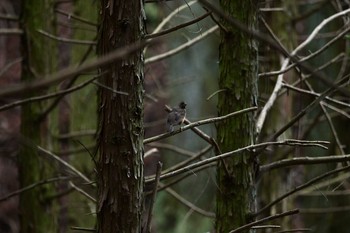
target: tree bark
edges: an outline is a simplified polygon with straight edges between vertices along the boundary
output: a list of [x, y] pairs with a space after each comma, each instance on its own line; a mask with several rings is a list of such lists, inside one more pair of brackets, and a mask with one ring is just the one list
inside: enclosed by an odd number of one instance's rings
[[[105, 88], [99, 88], [99, 142], [100, 155], [98, 163], [98, 205], [97, 209], [98, 223], [98, 232], [102, 233], [141, 232], [141, 221], [143, 201], [143, 138], [144, 133], [143, 124], [143, 63], [142, 50], [121, 60], [100, 68], [101, 73], [108, 72], [101, 79], [102, 84], [114, 90], [127, 93], [122, 95]], [[118, 48], [140, 41], [143, 34], [143, 6], [141, 1], [107, 0], [101, 0], [99, 37], [98, 42], [98, 52], [100, 57]]]
[[[220, 69], [219, 89], [223, 89], [226, 91], [220, 93], [218, 99], [218, 115], [221, 116], [238, 110], [257, 105], [257, 46], [255, 41], [249, 36], [237, 30], [223, 20], [222, 24], [224, 28], [221, 32], [221, 38], [219, 55]], [[218, 182], [216, 217], [216, 233], [228, 232], [251, 221], [250, 214], [256, 210], [256, 191], [254, 178], [255, 174], [256, 162], [251, 152], [246, 151], [237, 156], [230, 158], [224, 160], [224, 163], [220, 163], [217, 168], [217, 184]], [[254, 129], [255, 123], [253, 114], [244, 114], [217, 124], [217, 140], [223, 153], [255, 143]], [[240, 1], [222, 0], [220, 1], [222, 8], [228, 14], [242, 22], [251, 30], [256, 29], [257, 7], [258, 1], [250, 0]]]
[[[44, 1], [40, 0], [27, 0], [22, 2], [21, 26], [24, 32], [22, 38], [22, 53], [23, 57], [21, 78], [23, 82], [28, 82], [53, 72], [56, 68], [56, 56], [55, 43], [50, 39], [44, 37], [36, 31], [40, 29], [52, 33], [54, 29], [54, 22], [53, 1], [49, 0]], [[56, 232], [57, 224], [57, 216], [54, 210], [55, 206], [55, 201], [49, 198], [55, 193], [55, 186], [51, 184], [37, 187], [27, 192], [21, 193], [20, 198], [20, 232], [27, 233]], [[48, 144], [47, 121], [41, 118], [44, 102], [33, 102], [23, 106], [21, 114], [21, 132], [23, 139], [31, 144], [47, 146]], [[25, 187], [39, 181], [53, 176], [52, 166], [50, 166], [41, 158], [39, 158], [37, 151], [32, 147], [27, 145], [23, 145], [18, 156], [19, 172], [19, 176], [21, 187]], [[29, 96], [44, 94], [36, 92], [34, 93], [29, 93]]]

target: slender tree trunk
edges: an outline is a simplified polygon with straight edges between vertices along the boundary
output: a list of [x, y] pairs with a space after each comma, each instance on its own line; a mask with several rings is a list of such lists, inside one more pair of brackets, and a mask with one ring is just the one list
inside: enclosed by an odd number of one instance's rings
[[[221, 31], [221, 38], [219, 60], [220, 58], [220, 73], [219, 88], [226, 91], [219, 93], [218, 106], [218, 114], [221, 116], [237, 110], [253, 106], [257, 104], [257, 46], [254, 40], [249, 36], [235, 29], [225, 22], [222, 22], [225, 29]], [[233, 229], [245, 224], [251, 221], [251, 213], [255, 211], [256, 207], [256, 191], [254, 178], [256, 163], [254, 158], [251, 152], [246, 151], [237, 156], [231, 158], [225, 159], [224, 163], [220, 163], [217, 168], [217, 180], [218, 184], [216, 218], [216, 233], [226, 233]], [[217, 126], [217, 132], [218, 142], [222, 152], [226, 152], [252, 144], [255, 142], [254, 128], [255, 122], [252, 114], [245, 114], [219, 123]], [[226, 13], [239, 20], [251, 30], [256, 29], [257, 11], [257, 0], [234, 1], [228, 0], [220, 0], [222, 9], [226, 10]]]
[[[55, 44], [52, 40], [44, 37], [36, 31], [40, 29], [52, 33], [54, 22], [53, 1], [49, 0], [44, 1], [40, 0], [27, 0], [22, 2], [21, 26], [22, 26], [24, 33], [22, 37], [22, 53], [23, 57], [22, 68], [22, 82], [29, 82], [53, 71], [56, 65]], [[21, 232], [26, 233], [56, 232], [57, 223], [56, 212], [54, 211], [55, 203], [50, 197], [55, 193], [55, 187], [51, 184], [37, 187], [27, 192], [20, 193], [20, 216]], [[25, 145], [21, 148], [18, 158], [19, 166], [19, 177], [22, 188], [53, 176], [52, 166], [49, 166], [43, 159], [38, 157], [37, 151], [32, 147]], [[47, 123], [41, 116], [43, 109], [43, 102], [34, 102], [23, 106], [21, 116], [21, 133], [24, 139], [36, 145], [47, 146], [48, 144]], [[36, 92], [34, 93], [29, 93], [29, 96], [40, 95], [40, 93]]]
[[[110, 72], [101, 78], [101, 83], [105, 86], [128, 94], [119, 94], [105, 88], [100, 88], [99, 101], [99, 142], [100, 156], [98, 164], [98, 232], [103, 233], [141, 232], [141, 223], [143, 196], [143, 129], [143, 63], [142, 50], [120, 61], [114, 62], [107, 66], [101, 67], [101, 72]], [[141, 39], [143, 30], [143, 6], [141, 1], [109, 0], [101, 0], [99, 37], [98, 42], [98, 54], [102, 56], [116, 49], [136, 42]]]
[[[284, 12], [272, 12], [264, 15], [265, 20], [275, 34], [289, 51], [296, 47], [297, 41], [295, 31], [293, 27], [292, 19], [297, 17], [298, 1], [288, 0], [284, 1], [271, 3], [265, 3], [272, 8], [283, 8], [288, 10], [291, 17], [285, 17]], [[289, 178], [293, 173], [298, 176], [302, 176], [303, 172], [300, 171], [301, 166], [290, 169], [281, 169], [265, 173], [259, 182], [260, 189], [259, 190], [259, 202], [261, 208], [294, 187], [298, 186], [297, 181], [304, 180]], [[268, 117], [265, 122], [262, 133], [259, 136], [261, 141], [263, 141], [290, 121], [293, 115], [299, 111], [293, 111], [293, 106], [300, 95], [291, 92], [287, 95], [283, 95], [278, 98], [269, 112]], [[272, 52], [268, 45], [264, 44], [259, 48], [259, 54], [267, 58], [265, 62], [260, 63], [260, 67], [266, 68], [270, 70], [278, 70], [281, 65], [281, 57], [279, 53]], [[261, 163], [270, 163], [272, 160], [277, 161], [281, 159], [295, 157], [292, 153], [286, 155], [286, 148], [275, 148], [271, 157], [271, 151], [268, 155], [262, 155]], [[288, 199], [284, 199], [278, 204], [272, 206], [268, 213], [267, 211], [265, 216], [280, 212], [284, 212], [291, 209], [297, 205]], [[259, 82], [259, 87], [261, 95], [270, 95], [274, 87], [275, 80], [269, 80], [262, 78]], [[291, 221], [300, 223], [301, 216], [299, 215], [292, 218], [285, 218], [278, 220], [286, 228], [302, 228], [302, 225], [293, 225]], [[288, 83], [294, 83], [298, 77], [293, 69], [285, 73], [284, 78]], [[292, 128], [283, 132], [282, 138], [299, 138], [297, 134], [293, 135]], [[295, 150], [300, 150], [296, 146]], [[265, 72], [263, 69], [259, 71]], [[266, 34], [268, 33], [266, 29]]]

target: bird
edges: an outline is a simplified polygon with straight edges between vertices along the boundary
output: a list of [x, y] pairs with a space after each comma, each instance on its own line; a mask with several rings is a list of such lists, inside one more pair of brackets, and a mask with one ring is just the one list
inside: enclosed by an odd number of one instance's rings
[[184, 121], [186, 114], [186, 103], [182, 101], [182, 102], [179, 103], [178, 107], [175, 107], [169, 112], [166, 124], [168, 133], [169, 132], [173, 132], [174, 130], [174, 126], [179, 125], [181, 125]]

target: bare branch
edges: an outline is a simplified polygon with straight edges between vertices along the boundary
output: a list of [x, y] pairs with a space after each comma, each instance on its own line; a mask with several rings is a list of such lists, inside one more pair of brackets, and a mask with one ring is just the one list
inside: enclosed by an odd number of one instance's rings
[[69, 13], [60, 9], [55, 9], [56, 12], [63, 15], [67, 16], [68, 19], [72, 19], [71, 18], [84, 23], [88, 25], [94, 26], [94, 27], [98, 26], [97, 24], [86, 19], [78, 16], [71, 13]]
[[0, 202], [5, 201], [10, 198], [18, 195], [24, 192], [32, 189], [38, 186], [40, 186], [46, 184], [60, 181], [64, 180], [68, 180], [72, 179], [72, 177], [68, 177], [64, 176], [65, 177], [59, 177], [51, 178], [43, 180], [40, 181], [27, 186], [11, 193], [10, 193], [5, 196], [0, 198]]
[[65, 134], [54, 135], [54, 137], [55, 137], [59, 140], [71, 139], [77, 137], [79, 137], [90, 136], [90, 137], [96, 134], [96, 130], [95, 129], [92, 129], [88, 130], [72, 132]]
[[79, 231], [94, 232], [98, 231], [97, 230], [92, 228], [76, 227], [73, 226], [69, 228], [73, 229], [71, 230]]
[[176, 48], [164, 53], [145, 59], [145, 64], [149, 64], [167, 58], [176, 54], [186, 49], [200, 41], [217, 30], [219, 28], [217, 25], [212, 27], [205, 32], [187, 42]]
[[79, 40], [64, 38], [55, 36], [40, 29], [36, 31], [43, 35], [51, 39], [53, 39], [60, 42], [75, 44], [86, 45], [94, 45], [98, 44], [94, 41]]
[[159, 161], [157, 165], [156, 175], [155, 180], [154, 187], [151, 200], [148, 214], [147, 218], [146, 229], [146, 233], [150, 233], [151, 231], [151, 223], [152, 215], [154, 204], [156, 198], [158, 183], [159, 185], [159, 180], [162, 168], [162, 163]]
[[347, 75], [347, 76], [338, 81], [325, 91], [318, 97], [307, 106], [303, 109], [286, 124], [276, 132], [269, 138], [269, 140], [273, 140], [275, 139], [289, 128], [307, 113], [309, 112], [316, 107], [318, 103], [319, 103], [328, 95], [338, 88], [335, 86], [339, 86], [343, 84], [341, 83], [347, 82], [349, 79], [350, 75]]
[[137, 51], [138, 51], [146, 45], [156, 42], [158, 40], [153, 40], [151, 41], [141, 42], [137, 42], [125, 47], [116, 50], [102, 57], [88, 61], [77, 67], [75, 66], [64, 69], [54, 74], [39, 80], [40, 81], [34, 81], [30, 83], [23, 83], [6, 87], [2, 87], [0, 91], [0, 97], [11, 96], [15, 95], [16, 96], [22, 95], [31, 91], [39, 90], [48, 88], [50, 86], [67, 79], [73, 78], [74, 76], [83, 72], [91, 70], [104, 65], [108, 64], [113, 61], [121, 59], [126, 56]]
[[261, 172], [265, 172], [270, 171], [274, 169], [292, 166], [299, 165], [308, 165], [326, 163], [335, 162], [339, 162], [350, 161], [350, 155], [332, 155], [332, 156], [312, 157], [298, 157], [290, 159], [285, 159], [281, 160], [265, 165], [261, 166], [259, 171]]
[[71, 88], [65, 90], [52, 93], [45, 95], [33, 97], [22, 100], [17, 101], [4, 105], [0, 106], [0, 112], [17, 106], [33, 102], [48, 99], [59, 96], [68, 94], [80, 89], [86, 86], [99, 77], [101, 76], [97, 76]]
[[35, 150], [36, 149], [40, 152], [41, 152], [46, 155], [54, 159], [64, 166], [65, 167], [66, 167], [74, 173], [85, 181], [90, 184], [94, 183], [83, 174], [70, 164], [62, 159], [58, 157], [58, 156], [47, 150], [46, 150], [39, 146], [35, 146]]
[[[318, 97], [322, 94], [316, 93], [316, 92], [303, 89], [290, 85], [286, 83], [282, 83], [283, 87], [288, 88], [288, 89], [296, 91], [300, 93], [307, 94], [313, 96]], [[350, 104], [347, 103], [330, 97], [326, 95], [325, 100], [329, 100], [327, 101], [340, 105], [344, 107], [350, 108]]]
[[177, 153], [184, 156], [192, 158], [194, 155], [195, 157], [195, 153], [192, 152], [170, 144], [162, 143], [153, 142], [148, 145], [150, 146], [163, 149], [169, 150]]
[[163, 171], [163, 173], [165, 173], [178, 169], [187, 165], [191, 163], [191, 162], [199, 159], [208, 152], [212, 149], [212, 145], [210, 145], [205, 148], [204, 148], [196, 154], [195, 154], [190, 158], [179, 163]]
[[149, 39], [157, 37], [168, 34], [175, 31], [188, 26], [196, 23], [207, 17], [212, 13], [210, 12], [208, 12], [204, 14], [203, 15], [196, 18], [192, 20], [182, 24], [176, 26], [159, 32], [146, 35], [145, 34], [145, 39]]
[[[309, 232], [313, 230], [309, 228], [297, 228], [295, 229], [286, 230], [275, 232], [276, 233], [287, 233], [298, 232], [296, 233], [303, 232]], [[299, 212], [301, 213], [300, 209]]]
[[194, 169], [189, 172], [181, 177], [179, 177], [170, 182], [163, 185], [162, 187], [158, 188], [158, 192], [165, 189], [165, 188], [170, 187], [178, 183], [188, 177], [192, 175], [197, 175], [198, 173], [199, 172], [204, 170], [208, 168], [210, 168], [216, 166], [216, 163], [214, 162], [209, 164], [208, 164]]
[[9, 20], [15, 21], [19, 20], [19, 17], [15, 15], [9, 14], [0, 14], [0, 19]]
[[[251, 145], [241, 148], [225, 153], [218, 155], [215, 156], [196, 163], [191, 164], [187, 166], [174, 171], [169, 172], [165, 174], [161, 175], [160, 179], [163, 180], [183, 173], [190, 172], [194, 169], [211, 163], [216, 162], [216, 161], [233, 155], [238, 154], [244, 151], [250, 151], [255, 152], [257, 149], [262, 148], [266, 148], [267, 146], [274, 145], [289, 145], [291, 146], [300, 145], [300, 143], [295, 143], [295, 140], [285, 140], [281, 141], [271, 142], [266, 142], [253, 145]], [[154, 181], [153, 177], [146, 179], [145, 183], [149, 183]]]
[[215, 218], [215, 214], [213, 212], [209, 212], [202, 209], [196, 206], [192, 203], [183, 198], [182, 196], [177, 193], [176, 193], [173, 189], [169, 188], [164, 189], [172, 196], [186, 206], [195, 212], [200, 214], [206, 217], [213, 218]]
[[231, 231], [228, 233], [236, 233], [241, 232], [245, 230], [249, 229], [253, 226], [258, 225], [265, 222], [280, 218], [291, 215], [298, 214], [299, 212], [298, 208], [293, 210], [287, 211], [280, 214], [277, 214], [255, 221], [242, 226]]
[[[273, 41], [267, 36], [259, 32], [253, 30], [249, 30], [246, 26], [237, 20], [226, 14], [221, 10], [206, 0], [199, 0], [199, 2], [226, 21], [241, 31], [259, 40], [268, 44], [272, 48], [278, 51], [288, 58], [292, 61], [298, 64], [299, 67], [307, 72], [312, 73], [314, 77], [318, 79], [323, 83], [336, 89], [343, 94], [348, 97], [350, 97], [350, 93], [347, 89], [339, 87], [329, 80], [327, 78], [324, 74], [317, 72], [310, 66], [306, 64], [302, 63], [299, 64], [298, 59], [294, 56], [292, 56], [284, 51], [278, 44]], [[350, 9], [343, 11], [338, 13], [330, 17], [332, 21], [333, 19], [332, 17], [338, 17], [347, 14]], [[303, 41], [305, 42], [298, 47], [304, 47], [304, 43], [309, 43], [309, 41]], [[315, 36], [311, 34], [309, 38], [313, 38]], [[314, 32], [320, 31], [317, 27]], [[324, 20], [319, 26], [325, 23]]]
[[302, 185], [301, 185], [286, 193], [277, 198], [273, 201], [262, 208], [254, 215], [257, 216], [259, 215], [270, 208], [272, 206], [276, 204], [282, 200], [303, 189], [314, 184], [323, 179], [327, 177], [343, 171], [349, 170], [350, 168], [350, 166], [344, 166], [346, 167], [339, 168], [325, 173], [310, 180]]
[[281, 69], [278, 71], [267, 72], [265, 73], [259, 74], [259, 77], [264, 77], [278, 75], [286, 73], [288, 71], [299, 64], [300, 63], [307, 61], [313, 58], [321, 53], [328, 48], [337, 41], [345, 36], [350, 30], [350, 26], [340, 33], [337, 33], [337, 36], [336, 36], [331, 40], [319, 49], [316, 51], [305, 57], [301, 58], [298, 62], [299, 63], [294, 63], [288, 66], [283, 69]]
[[22, 56], [21, 58], [18, 58], [8, 63], [1, 69], [0, 73], [0, 77], [5, 73], [14, 65], [22, 61], [23, 60]]
[[73, 182], [69, 181], [69, 185], [75, 190], [81, 194], [86, 197], [90, 200], [95, 203], [97, 203], [96, 199], [94, 198], [82, 189], [76, 186]]
[[[269, 99], [261, 111], [256, 124], [256, 133], [259, 135], [263, 126], [268, 112], [272, 107], [277, 99], [278, 93], [282, 87], [283, 77], [283, 73], [278, 76], [274, 89], [269, 98]], [[291, 52], [290, 56], [294, 56], [307, 45], [311, 42], [319, 31], [327, 24], [338, 17], [342, 16], [350, 12], [350, 9], [343, 11], [333, 15], [322, 21], [313, 31], [306, 40]], [[283, 63], [280, 70], [284, 70], [286, 68], [290, 61], [290, 57], [287, 57], [283, 62]], [[298, 65], [300, 65], [300, 61], [298, 61]], [[350, 30], [350, 26], [348, 29]]]
[[237, 115], [249, 112], [254, 111], [258, 108], [256, 107], [251, 107], [245, 109], [228, 114], [224, 116], [212, 118], [207, 119], [195, 122], [187, 125], [177, 130], [170, 133], [167, 133], [159, 135], [154, 137], [148, 138], [144, 140], [144, 144], [145, 144], [159, 140], [172, 136], [186, 130], [202, 125], [207, 124], [213, 123], [227, 119], [236, 115]]
[[10, 35], [17, 34], [19, 35], [23, 34], [23, 30], [14, 28], [10, 28], [6, 29], [2, 28], [0, 30], [0, 35]]

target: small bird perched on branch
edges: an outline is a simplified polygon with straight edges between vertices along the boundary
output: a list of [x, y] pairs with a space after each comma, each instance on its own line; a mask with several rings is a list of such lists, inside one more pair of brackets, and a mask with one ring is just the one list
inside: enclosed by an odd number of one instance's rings
[[173, 132], [174, 130], [174, 126], [182, 124], [186, 115], [186, 103], [182, 101], [179, 105], [178, 107], [175, 107], [169, 112], [167, 120], [167, 131], [169, 132]]

